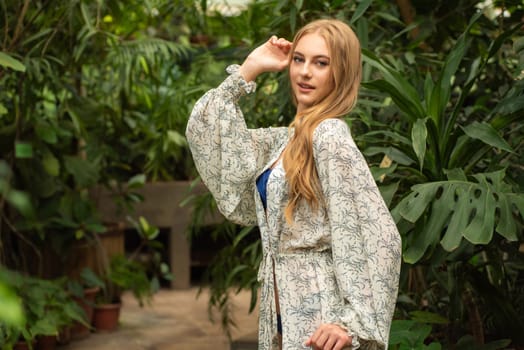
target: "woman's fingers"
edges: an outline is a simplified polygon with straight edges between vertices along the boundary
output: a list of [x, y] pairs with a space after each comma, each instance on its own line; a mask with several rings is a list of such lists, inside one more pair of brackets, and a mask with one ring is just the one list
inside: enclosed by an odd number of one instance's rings
[[240, 73], [246, 81], [253, 81], [260, 74], [264, 72], [270, 72], [281, 71], [287, 67], [289, 62], [289, 54], [292, 43], [283, 38], [278, 38], [275, 34], [269, 38], [267, 42], [254, 49], [248, 56], [241, 66], [239, 71]]
[[292, 44], [293, 43], [284, 38], [279, 38], [275, 35], [273, 35], [269, 40], [269, 42], [273, 45], [278, 46], [282, 48], [290, 48]]
[[313, 349], [328, 350], [339, 350], [351, 344], [351, 338], [344, 329], [338, 326], [333, 324], [322, 324], [314, 333], [305, 343], [306, 346], [312, 346]]

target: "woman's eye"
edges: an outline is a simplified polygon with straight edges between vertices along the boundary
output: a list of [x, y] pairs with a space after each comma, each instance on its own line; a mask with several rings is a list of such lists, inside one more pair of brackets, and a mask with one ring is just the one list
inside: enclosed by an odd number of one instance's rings
[[293, 56], [293, 61], [296, 62], [303, 62], [303, 58], [296, 56], [294, 58]]
[[329, 63], [325, 61], [319, 61], [316, 63], [320, 66], [324, 67], [329, 65]]

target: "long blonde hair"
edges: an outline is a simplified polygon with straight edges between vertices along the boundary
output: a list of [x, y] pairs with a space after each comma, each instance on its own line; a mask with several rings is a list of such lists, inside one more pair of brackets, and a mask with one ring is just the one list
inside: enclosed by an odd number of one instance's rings
[[[285, 218], [288, 223], [293, 222], [293, 213], [298, 204], [304, 199], [315, 211], [319, 208], [322, 197], [321, 187], [313, 156], [313, 132], [320, 122], [329, 118], [339, 118], [349, 113], [356, 103], [362, 72], [360, 43], [352, 29], [344, 22], [334, 19], [321, 19], [309, 23], [296, 33], [291, 51], [293, 53], [298, 42], [304, 35], [315, 33], [323, 37], [327, 44], [330, 56], [330, 66], [334, 84], [333, 90], [324, 98], [296, 115], [294, 121], [290, 124], [290, 128], [294, 128], [294, 133], [283, 154], [283, 163], [289, 185], [289, 199], [285, 212]], [[293, 103], [297, 104], [296, 97], [293, 93]]]

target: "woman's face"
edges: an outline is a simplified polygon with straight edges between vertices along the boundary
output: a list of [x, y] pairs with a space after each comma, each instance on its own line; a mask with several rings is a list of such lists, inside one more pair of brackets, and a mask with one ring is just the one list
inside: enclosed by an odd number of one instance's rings
[[331, 59], [327, 45], [323, 37], [316, 33], [311, 33], [303, 36], [298, 42], [293, 53], [289, 71], [292, 89], [297, 101], [297, 113], [309, 107], [320, 101], [330, 93], [334, 87], [333, 77], [332, 79]]

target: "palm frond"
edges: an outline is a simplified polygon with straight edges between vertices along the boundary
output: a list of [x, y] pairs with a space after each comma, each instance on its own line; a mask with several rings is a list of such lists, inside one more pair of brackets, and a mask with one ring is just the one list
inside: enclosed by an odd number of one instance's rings
[[131, 62], [135, 62], [139, 59], [144, 59], [150, 64], [157, 62], [160, 60], [173, 60], [177, 61], [188, 57], [191, 51], [191, 49], [181, 44], [159, 38], [148, 38], [144, 39], [139, 39], [130, 41], [120, 42], [112, 46], [108, 54], [108, 59], [115, 62], [117, 64], [125, 64]]

